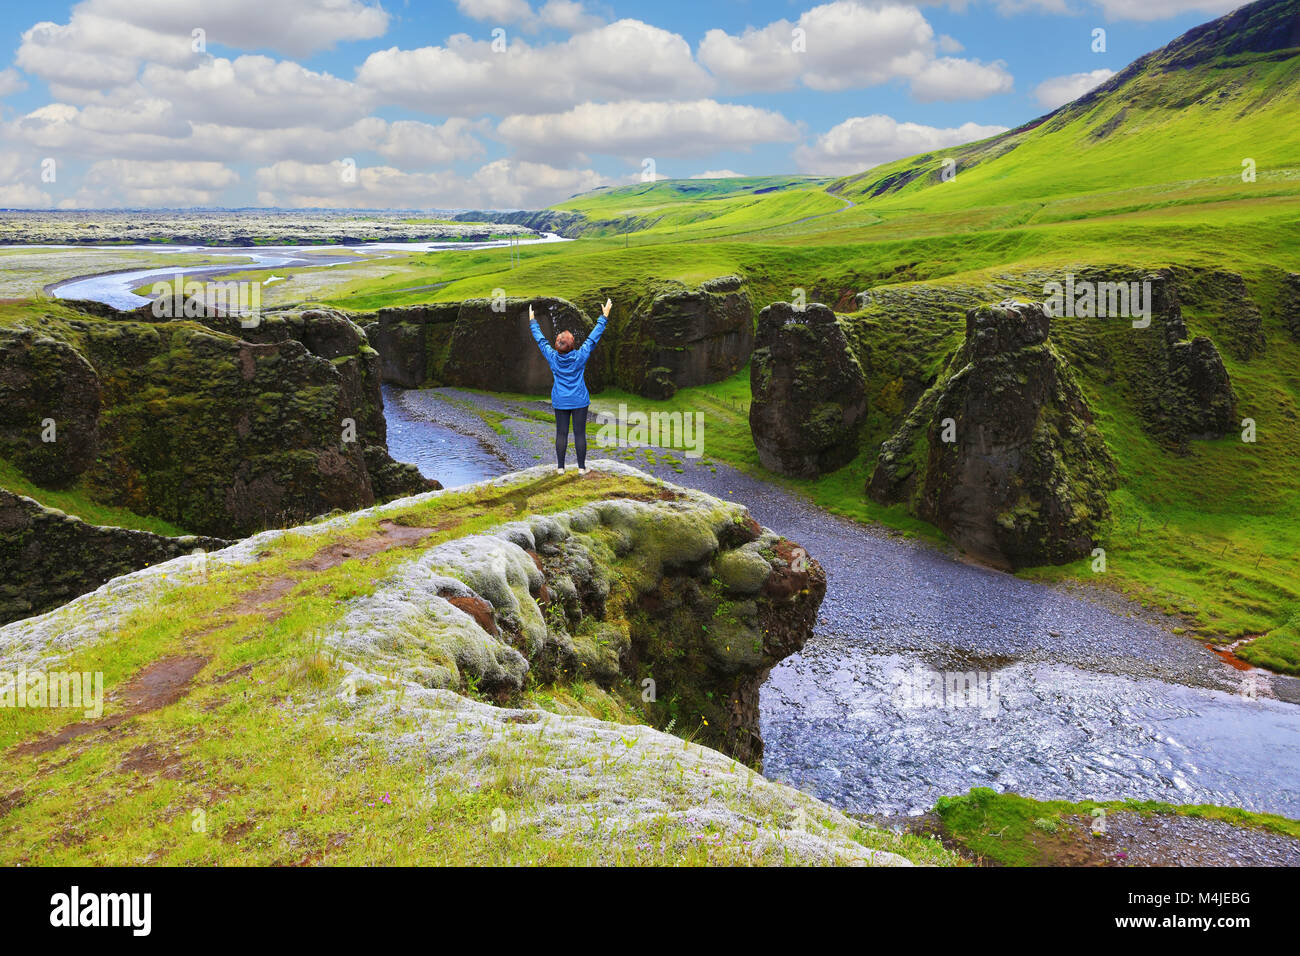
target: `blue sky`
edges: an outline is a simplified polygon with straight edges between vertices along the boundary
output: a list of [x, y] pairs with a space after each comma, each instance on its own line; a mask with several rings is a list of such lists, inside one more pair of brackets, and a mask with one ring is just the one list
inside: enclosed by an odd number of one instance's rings
[[[823, 4], [788, 0], [610, 0], [449, 0], [377, 3], [366, 0], [86, 0], [4, 6], [0, 23], [9, 45], [0, 52], [0, 207], [254, 205], [401, 208], [542, 206], [595, 186], [638, 181], [650, 158], [657, 176], [805, 172], [837, 176], [923, 150], [980, 138], [1040, 115], [1186, 30], [1233, 7], [1233, 0], [835, 0]], [[1105, 52], [1092, 50], [1097, 28], [1105, 29]]]

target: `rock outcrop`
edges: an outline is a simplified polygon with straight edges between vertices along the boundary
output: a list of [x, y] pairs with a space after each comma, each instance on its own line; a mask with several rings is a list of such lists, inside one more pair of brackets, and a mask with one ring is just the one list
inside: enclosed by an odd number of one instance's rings
[[[562, 330], [571, 331], [579, 345], [594, 326], [594, 319], [582, 308], [563, 298], [542, 296], [529, 299], [479, 299], [386, 309], [353, 316], [380, 354], [383, 381], [408, 388], [445, 385], [549, 396], [552, 377], [529, 332], [527, 309], [532, 304], [543, 332], [551, 339]], [[736, 373], [749, 359], [753, 344], [753, 313], [745, 282], [738, 276], [723, 276], [692, 289], [677, 281], [657, 282], [640, 300], [616, 303], [600, 346], [587, 367], [587, 385], [596, 392], [607, 384], [652, 398], [668, 398], [679, 388], [714, 383]]]
[[973, 309], [967, 315], [965, 342], [933, 387], [920, 399], [893, 437], [884, 443], [867, 490], [871, 497], [883, 503], [906, 502], [914, 513], [942, 529], [957, 546], [990, 563], [1009, 568], [1070, 561], [1089, 553], [1109, 516], [1106, 494], [1115, 484], [1115, 465], [1068, 365], [1049, 342], [1050, 319], [1041, 305], [1009, 301]]
[[796, 477], [815, 477], [847, 464], [859, 452], [858, 437], [867, 408], [864, 374], [834, 313], [823, 304], [811, 304], [799, 311], [789, 303], [777, 302], [764, 309], [760, 316], [750, 373], [752, 397], [749, 423], [760, 461], [769, 470]]
[[[352, 317], [363, 326], [370, 341], [379, 353], [383, 381], [408, 388], [445, 385], [549, 396], [552, 380], [550, 370], [532, 338], [527, 315], [530, 304], [542, 330], [551, 341], [562, 329], [572, 332], [579, 345], [594, 326], [594, 320], [574, 304], [560, 297], [538, 297], [530, 299], [479, 299], [394, 308]], [[586, 378], [591, 388], [599, 388], [599, 363], [589, 364]]]
[[44, 506], [29, 498], [0, 489], [0, 625], [51, 609], [95, 589], [112, 578], [183, 555], [226, 548], [232, 541], [200, 537], [169, 537], [148, 532], [91, 525], [78, 518]]
[[[42, 782], [0, 797], [0, 812], [20, 862], [34, 845], [45, 862], [95, 864], [120, 851], [119, 834], [145, 862], [342, 863], [442, 862], [705, 863], [729, 864], [959, 862], [947, 851], [858, 822], [706, 745], [715, 742], [752, 759], [757, 748], [751, 704], [765, 668], [807, 638], [821, 597], [821, 570], [791, 544], [752, 524], [741, 506], [665, 484], [613, 462], [595, 462], [588, 477], [558, 480], [545, 466], [452, 492], [424, 494], [286, 531], [269, 531], [208, 555], [202, 567], [184, 556], [119, 578], [55, 611], [0, 627], [0, 681], [21, 672], [53, 675], [76, 669], [104, 674], [103, 712], [55, 713], [5, 728], [0, 764], [7, 778]], [[255, 792], [256, 802], [210, 800], [203, 833], [179, 818], [158, 826], [158, 814], [179, 786], [203, 794]], [[85, 814], [85, 807], [128, 784], [135, 795], [107, 820]], [[69, 760], [94, 760], [96, 774], [58, 770]], [[28, 828], [72, 835], [45, 846]], [[199, 645], [173, 639], [207, 626]], [[211, 624], [174, 610], [206, 608]], [[213, 759], [213, 753], [251, 754], [256, 761]], [[248, 627], [221, 627], [234, 608]], [[294, 781], [304, 774], [314, 781], [308, 795]], [[232, 845], [256, 825], [258, 838]], [[276, 814], [288, 795], [295, 812]], [[306, 600], [314, 612], [293, 613]]]
[[0, 329], [0, 389], [13, 398], [0, 413], [0, 453], [37, 485], [52, 486], [80, 480], [97, 500], [161, 518], [193, 532], [228, 538], [329, 512], [367, 506], [382, 497], [430, 488], [414, 467], [397, 464], [387, 455], [378, 358], [360, 329], [339, 313], [319, 310], [266, 316], [249, 329], [228, 315], [173, 321], [127, 312], [101, 318], [56, 305], [34, 305], [24, 327]]
[[634, 305], [625, 316], [616, 313], [606, 360], [611, 363], [609, 379], [622, 388], [653, 399], [670, 398], [678, 389], [718, 382], [734, 374], [749, 360], [754, 340], [754, 320], [751, 302], [743, 278], [734, 275], [708, 280], [694, 290], [679, 282], [656, 283], [648, 295]]
[[1237, 428], [1235, 397], [1228, 373], [1214, 342], [1206, 336], [1189, 337], [1186, 324], [1182, 316], [1178, 288], [1166, 273], [1158, 273], [1148, 277], [1152, 284], [1152, 325], [1147, 334], [1136, 339], [1143, 377], [1137, 384], [1139, 410], [1149, 430], [1164, 441], [1183, 448], [1189, 440], [1219, 438]]
[[[652, 500], [621, 499], [596, 501], [565, 513], [515, 520], [490, 531], [441, 543], [399, 569], [370, 596], [353, 602], [331, 641], [372, 671], [395, 668], [425, 687], [472, 687], [506, 701], [532, 681], [549, 684], [583, 677], [609, 688], [630, 685], [638, 696], [648, 687], [652, 718], [699, 731], [700, 738], [745, 762], [757, 762], [763, 749], [758, 730], [758, 690], [773, 665], [804, 646], [826, 588], [822, 568], [795, 545], [758, 526], [743, 510], [692, 491], [667, 486]], [[604, 461], [593, 466], [603, 472], [640, 475], [627, 467]], [[419, 648], [396, 636], [421, 632]], [[520, 474], [546, 475], [544, 468]]]
[[1288, 273], [1283, 280], [1281, 292], [1282, 298], [1281, 317], [1293, 340], [1300, 341], [1300, 273]]

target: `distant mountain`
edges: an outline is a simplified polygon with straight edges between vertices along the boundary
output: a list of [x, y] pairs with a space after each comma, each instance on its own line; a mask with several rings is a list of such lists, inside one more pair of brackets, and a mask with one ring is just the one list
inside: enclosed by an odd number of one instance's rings
[[1161, 49], [1145, 55], [1085, 95], [1009, 132], [971, 144], [910, 157], [837, 180], [829, 190], [858, 201], [945, 186], [944, 160], [954, 160], [964, 188], [937, 190], [925, 199], [961, 207], [1114, 188], [1120, 179], [1126, 187], [1241, 174], [1244, 159], [1253, 159], [1260, 179], [1271, 170], [1300, 165], [1300, 0], [1260, 0], [1185, 33]]

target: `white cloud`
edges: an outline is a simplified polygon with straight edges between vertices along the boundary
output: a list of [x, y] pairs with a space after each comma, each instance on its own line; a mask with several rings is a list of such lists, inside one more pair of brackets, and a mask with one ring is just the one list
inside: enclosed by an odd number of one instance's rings
[[390, 101], [433, 114], [462, 116], [566, 108], [584, 100], [693, 96], [711, 91], [713, 81], [693, 59], [689, 45], [678, 35], [640, 21], [625, 19], [572, 37], [560, 43], [531, 46], [516, 38], [505, 52], [494, 52], [490, 40], [474, 40], [463, 33], [449, 38], [446, 45], [405, 50], [396, 47], [372, 53], [358, 70], [357, 81]]
[[911, 81], [911, 89], [914, 97], [922, 102], [982, 99], [994, 95], [1009, 92], [1013, 89], [1013, 78], [1001, 60], [986, 65], [977, 61], [944, 57], [927, 64]]
[[778, 113], [757, 107], [721, 103], [711, 100], [694, 101], [586, 103], [558, 114], [519, 114], [506, 117], [497, 128], [498, 137], [527, 156], [536, 158], [604, 153], [637, 160], [643, 157], [702, 155], [725, 149], [747, 148], [762, 143], [797, 141], [799, 128]]
[[691, 176], [690, 179], [712, 179], [739, 178], [744, 176], [745, 174], [733, 171], [729, 169], [724, 169], [720, 170], [708, 170]]
[[532, 33], [546, 26], [574, 33], [596, 28], [605, 22], [602, 18], [589, 12], [580, 0], [548, 0], [536, 13], [526, 0], [455, 0], [462, 13], [474, 19], [499, 25], [506, 24], [515, 24]]
[[0, 151], [0, 208], [50, 208], [53, 204], [52, 197], [38, 186], [39, 176], [39, 159], [13, 150]]
[[0, 70], [0, 99], [27, 88], [27, 84], [18, 71], [12, 68]]
[[584, 5], [576, 0], [548, 0], [539, 11], [538, 18], [542, 24], [575, 33], [596, 28], [605, 22], [602, 18], [587, 11]]
[[87, 172], [75, 204], [81, 206], [182, 206], [219, 204], [224, 190], [239, 182], [239, 175], [219, 162], [187, 162], [172, 160], [135, 160], [111, 159], [95, 162]]
[[[707, 32], [697, 52], [701, 63], [737, 90], [775, 90], [791, 88], [798, 79], [814, 90], [839, 90], [876, 85], [897, 77], [914, 75], [933, 55], [934, 31], [917, 8], [894, 3], [872, 6], [853, 0], [837, 0], [805, 11], [795, 23], [782, 19], [759, 29], [750, 27], [736, 37], [716, 28]], [[803, 31], [802, 43], [797, 45], [796, 29]]]
[[954, 128], [938, 128], [910, 122], [899, 122], [889, 116], [877, 115], [849, 118], [818, 138], [813, 144], [802, 146], [795, 151], [796, 162], [803, 172], [831, 175], [849, 175], [903, 157], [978, 140], [1006, 131], [1006, 127], [981, 125], [969, 122]]
[[1111, 69], [1100, 68], [1092, 71], [1059, 76], [1044, 80], [1035, 89], [1033, 95], [1041, 105], [1049, 109], [1054, 109], [1081, 96], [1115, 75]]
[[350, 124], [365, 115], [371, 103], [370, 93], [352, 83], [321, 72], [311, 71], [293, 62], [275, 60], [261, 55], [245, 55], [234, 59], [212, 58], [196, 68], [182, 69], [151, 63], [142, 73], [141, 85], [171, 99], [180, 115], [206, 122], [271, 129], [309, 117], [318, 128], [329, 131]]
[[837, 0], [806, 10], [796, 22], [781, 19], [761, 28], [750, 27], [737, 36], [716, 28], [707, 32], [698, 49], [698, 60], [734, 91], [772, 91], [790, 89], [799, 83], [818, 91], [836, 91], [874, 86], [898, 79], [910, 80], [916, 97], [925, 101], [981, 98], [1011, 89], [1012, 79], [1001, 61], [990, 65], [948, 57], [935, 60], [936, 49], [949, 53], [960, 51], [962, 45], [947, 35], [939, 37], [916, 6], [890, 2], [869, 5], [858, 0]]
[[82, 89], [90, 93], [130, 85], [145, 62], [179, 67], [195, 65], [207, 56], [195, 50], [195, 30], [201, 30], [203, 43], [246, 49], [269, 49], [295, 56], [306, 55], [343, 41], [377, 37], [387, 29], [388, 13], [355, 0], [222, 0], [221, 4], [195, 0], [85, 0], [74, 7], [66, 25], [42, 20], [24, 33], [15, 60], [21, 69], [62, 88]]
[[295, 207], [327, 206], [353, 208], [539, 208], [614, 181], [592, 170], [560, 169], [546, 165], [502, 159], [486, 164], [467, 178], [452, 172], [409, 173], [392, 167], [365, 167], [357, 169], [354, 180], [349, 181], [344, 163], [306, 164], [290, 160], [257, 170], [258, 200], [261, 204]]
[[465, 15], [477, 20], [508, 24], [533, 18], [533, 11], [527, 0], [456, 0], [457, 7]]
[[415, 121], [396, 121], [388, 126], [384, 139], [376, 147], [377, 151], [393, 162], [409, 167], [421, 168], [474, 157], [484, 152], [484, 145], [471, 133], [484, 125], [480, 122], [452, 118], [437, 126]]

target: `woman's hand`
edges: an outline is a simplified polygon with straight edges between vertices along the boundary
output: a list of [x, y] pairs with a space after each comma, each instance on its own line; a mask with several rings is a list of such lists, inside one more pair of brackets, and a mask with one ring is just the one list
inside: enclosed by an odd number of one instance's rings
[[602, 309], [602, 315], [607, 319], [609, 315], [612, 307], [612, 300], [608, 298]]
[[528, 309], [528, 316], [530, 323], [535, 322], [534, 312], [531, 303]]

